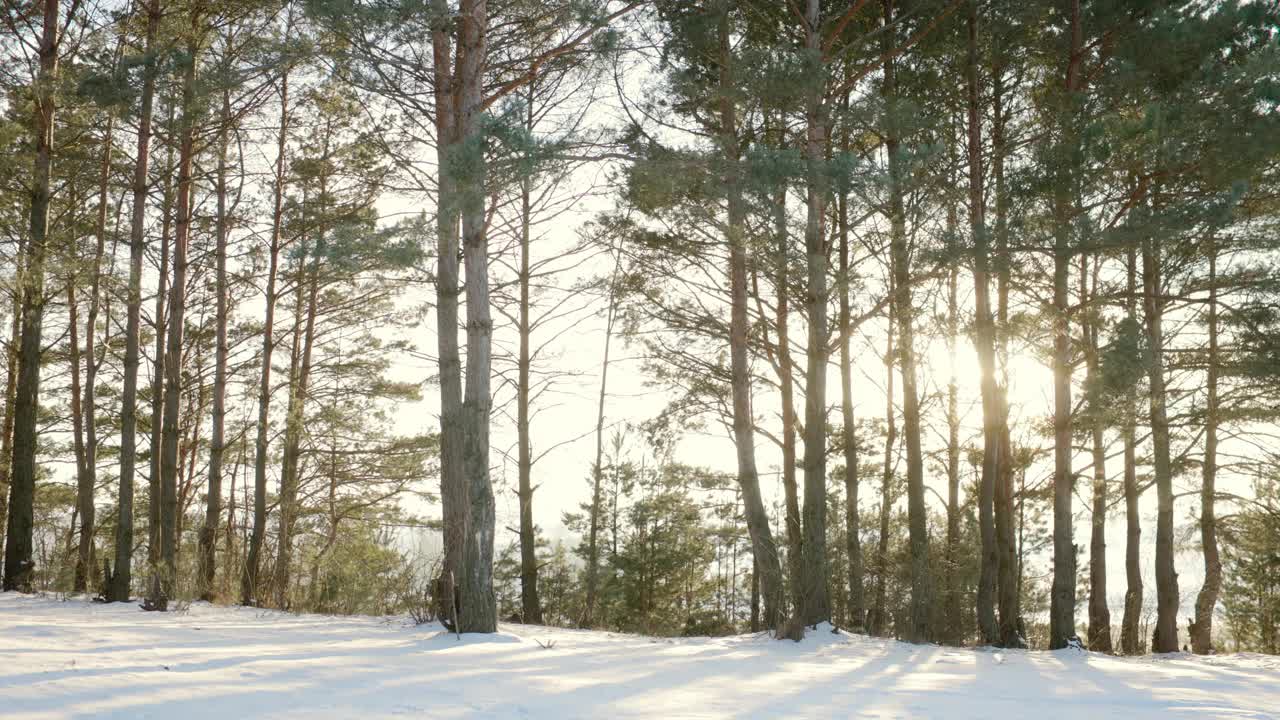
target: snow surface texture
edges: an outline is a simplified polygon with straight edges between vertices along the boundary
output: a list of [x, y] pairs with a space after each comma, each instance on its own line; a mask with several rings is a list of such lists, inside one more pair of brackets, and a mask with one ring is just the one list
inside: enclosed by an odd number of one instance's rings
[[103, 605], [8, 593], [0, 595], [0, 718], [152, 718], [171, 720], [259, 718], [519, 718], [562, 720], [574, 718], [1016, 718], [1094, 720], [1105, 718], [1280, 718], [1280, 658], [1247, 654], [1201, 658], [1183, 655], [1122, 659], [1075, 651], [1047, 652], [973, 650], [911, 645], [819, 629], [799, 644], [756, 636], [672, 640], [505, 624], [497, 635], [455, 637], [432, 625], [416, 627], [404, 618], [336, 618], [194, 604], [185, 613], [144, 613], [133, 605]]

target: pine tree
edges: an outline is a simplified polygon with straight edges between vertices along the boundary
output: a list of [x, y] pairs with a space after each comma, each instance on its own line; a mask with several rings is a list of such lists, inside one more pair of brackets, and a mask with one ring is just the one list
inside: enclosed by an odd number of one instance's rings
[[62, 16], [60, 3], [56, 0], [43, 2], [40, 36], [32, 44], [36, 68], [33, 78], [33, 104], [31, 135], [35, 146], [29, 203], [29, 225], [21, 260], [21, 335], [13, 408], [12, 472], [9, 479], [3, 590], [31, 590], [33, 570], [32, 541], [36, 477], [37, 423], [45, 298], [45, 266], [48, 252], [49, 214], [54, 154], [53, 138], [56, 119], [56, 84], [58, 79], [62, 28], [75, 18]]

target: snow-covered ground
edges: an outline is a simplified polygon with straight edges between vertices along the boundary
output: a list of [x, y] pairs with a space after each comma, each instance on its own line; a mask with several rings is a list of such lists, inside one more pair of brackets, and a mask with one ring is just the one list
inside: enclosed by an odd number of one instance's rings
[[1280, 658], [1250, 655], [1121, 659], [1076, 652], [999, 652], [919, 646], [822, 631], [797, 644], [757, 636], [674, 640], [508, 624], [494, 636], [454, 638], [435, 626], [416, 627], [403, 618], [331, 618], [195, 604], [184, 614], [144, 613], [132, 605], [102, 605], [7, 593], [0, 596], [0, 717], [28, 720], [51, 718], [305, 718], [606, 718], [1008, 718], [1280, 718]]

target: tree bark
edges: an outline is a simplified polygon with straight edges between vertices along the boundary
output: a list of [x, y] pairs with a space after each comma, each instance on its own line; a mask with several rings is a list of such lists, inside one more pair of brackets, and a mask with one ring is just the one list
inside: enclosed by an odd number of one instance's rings
[[726, 7], [721, 16], [719, 26], [720, 55], [719, 60], [721, 147], [728, 174], [724, 181], [727, 202], [726, 239], [729, 250], [729, 268], [731, 311], [729, 341], [731, 360], [732, 425], [737, 461], [737, 476], [765, 609], [764, 623], [771, 628], [779, 628], [783, 588], [782, 569], [761, 491], [755, 457], [754, 419], [751, 400], [752, 384], [748, 353], [749, 333], [747, 274], [746, 217], [740, 165], [741, 155], [735, 104], [729, 14]]
[[753, 553], [753, 563], [751, 572], [750, 597], [750, 630], [753, 634], [759, 632], [761, 627], [761, 605], [759, 572], [758, 563], [755, 561]]
[[[997, 563], [997, 593], [1000, 645], [1007, 648], [1021, 648], [1027, 646], [1020, 627], [1020, 593], [1018, 555], [1014, 516], [1014, 487], [1012, 445], [1008, 424], [1009, 407], [1007, 398], [1008, 338], [1008, 298], [1010, 282], [1010, 260], [1008, 248], [1008, 209], [1009, 201], [1004, 178], [1004, 164], [1006, 155], [1003, 71], [1001, 63], [997, 60], [992, 73], [992, 98], [993, 112], [992, 135], [993, 174], [995, 197], [995, 240], [997, 301], [995, 326], [991, 329], [995, 351], [991, 360], [995, 413], [997, 440], [993, 498]], [[1004, 372], [1001, 381], [996, 383], [995, 366], [997, 356]], [[984, 433], [988, 418], [984, 413]]]
[[885, 413], [886, 429], [883, 456], [881, 499], [879, 518], [879, 533], [876, 556], [876, 574], [875, 597], [868, 625], [869, 635], [884, 636], [887, 625], [887, 584], [890, 523], [893, 500], [892, 488], [894, 472], [893, 451], [897, 444], [897, 429], [894, 402], [894, 381], [895, 347], [894, 342], [896, 322], [894, 282], [890, 272], [888, 293], [889, 297], [886, 315], [886, 349], [884, 357], [886, 372], [886, 404]]
[[850, 294], [852, 268], [850, 255], [847, 196], [841, 194], [838, 199], [838, 218], [840, 238], [840, 270], [841, 274], [840, 319], [841, 330], [840, 363], [846, 503], [846, 551], [848, 558], [848, 575], [849, 593], [847, 621], [851, 629], [858, 633], [866, 629], [866, 604], [864, 594], [864, 571], [860, 537], [859, 485], [859, 458], [854, 410], [852, 382], [852, 355], [850, 346], [852, 331], [852, 318]]
[[[536, 535], [532, 509], [533, 486], [531, 477], [533, 461], [530, 437], [530, 372], [531, 368], [530, 345], [531, 325], [530, 310], [530, 228], [532, 221], [531, 196], [531, 180], [527, 175], [521, 178], [519, 309], [519, 344], [517, 398], [518, 466], [519, 534], [521, 557], [521, 597], [523, 622], [542, 625], [543, 619], [538, 590], [538, 571]], [[526, 130], [532, 134], [534, 122], [534, 84], [530, 82], [525, 112]]]
[[[960, 329], [959, 307], [960, 249], [956, 241], [959, 233], [959, 209], [953, 197], [945, 201], [944, 250], [952, 261], [946, 273], [945, 288], [944, 344], [947, 354], [948, 375], [945, 396], [945, 419], [947, 428], [944, 467], [947, 482], [945, 544], [944, 548], [943, 577], [944, 588], [941, 606], [941, 619], [943, 624], [938, 633], [938, 640], [943, 643], [958, 646], [966, 643], [963, 600], [963, 582], [960, 556], [961, 524], [960, 484], [961, 466], [959, 388], [957, 357]], [[955, 125], [951, 125], [947, 134], [947, 167], [949, 172], [958, 172], [959, 160], [956, 151]], [[980, 633], [984, 632], [982, 625], [982, 582], [989, 578], [980, 576], [976, 603]], [[991, 598], [988, 594], [986, 609], [992, 610]], [[959, 177], [952, 177], [950, 181], [958, 186]]]
[[976, 600], [979, 633], [982, 644], [995, 645], [1001, 643], [1001, 630], [996, 620], [995, 599], [999, 568], [995, 516], [995, 495], [1002, 459], [1001, 448], [1002, 419], [1000, 396], [995, 374], [995, 333], [990, 300], [990, 249], [985, 217], [986, 210], [983, 183], [981, 117], [979, 106], [978, 47], [979, 24], [977, 0], [968, 2], [966, 81], [967, 109], [967, 144], [969, 219], [974, 255], [973, 276], [975, 299], [974, 342], [981, 375], [980, 384], [983, 424], [983, 452], [978, 494], [980, 549], [980, 572]]
[[89, 309], [85, 324], [85, 381], [82, 389], [83, 397], [80, 403], [84, 429], [83, 460], [77, 486], [77, 500], [80, 522], [78, 547], [73, 586], [75, 592], [85, 592], [89, 586], [89, 579], [96, 574], [94, 544], [96, 509], [94, 498], [97, 482], [96, 463], [97, 435], [96, 398], [98, 361], [96, 347], [96, 328], [101, 305], [102, 262], [105, 252], [110, 166], [113, 146], [114, 116], [108, 114], [103, 154], [100, 165], [98, 203], [95, 227], [96, 242], [92, 270]]
[[253, 511], [253, 527], [249, 540], [249, 548], [241, 580], [241, 602], [246, 605], [260, 604], [262, 588], [260, 583], [261, 559], [267, 518], [266, 495], [267, 476], [266, 467], [268, 458], [272, 361], [275, 346], [274, 325], [275, 310], [278, 297], [277, 288], [279, 257], [281, 250], [284, 193], [287, 181], [286, 167], [289, 120], [289, 68], [285, 67], [280, 79], [280, 107], [273, 203], [272, 227], [268, 257], [268, 269], [262, 337], [261, 364], [258, 389], [258, 411], [255, 444]]
[[142, 267], [146, 245], [145, 235], [146, 205], [149, 187], [148, 170], [156, 73], [156, 64], [151, 56], [160, 18], [160, 0], [148, 2], [144, 53], [147, 59], [144, 65], [135, 163], [132, 184], [132, 198], [130, 228], [130, 256], [121, 419], [120, 472], [114, 566], [106, 596], [110, 602], [125, 602], [129, 600], [132, 580], [134, 485], [136, 471], [137, 397], [141, 337]]
[[200, 532], [198, 570], [199, 596], [206, 600], [212, 600], [216, 565], [216, 538], [220, 523], [223, 473], [222, 467], [225, 448], [225, 408], [228, 354], [227, 326], [228, 320], [229, 292], [226, 267], [229, 224], [227, 205], [227, 148], [231, 119], [230, 90], [223, 89], [219, 124], [218, 153], [216, 176], [217, 213], [215, 235], [215, 290], [216, 298], [215, 341], [215, 373], [212, 403], [212, 423], [204, 524]]
[[1144, 304], [1147, 337], [1150, 355], [1148, 371], [1149, 379], [1149, 413], [1151, 429], [1154, 477], [1157, 494], [1157, 516], [1155, 569], [1156, 577], [1157, 614], [1151, 651], [1157, 653], [1177, 652], [1178, 648], [1177, 612], [1179, 605], [1179, 593], [1174, 560], [1173, 534], [1174, 526], [1174, 505], [1169, 430], [1166, 409], [1166, 394], [1163, 363], [1163, 309], [1160, 249], [1156, 240], [1148, 235], [1142, 240]]
[[904, 202], [904, 178], [896, 118], [897, 108], [896, 70], [892, 52], [896, 44], [890, 29], [895, 27], [894, 0], [884, 0], [884, 73], [883, 92], [888, 105], [887, 130], [885, 148], [888, 159], [891, 237], [891, 249], [903, 392], [903, 431], [907, 454], [908, 517], [911, 561], [911, 617], [905, 640], [918, 643], [932, 641], [931, 614], [934, 600], [929, 561], [929, 548], [921, 440], [921, 421], [916, 372], [910, 264]]
[[35, 84], [32, 132], [35, 152], [30, 198], [29, 229], [20, 288], [22, 299], [22, 325], [18, 377], [15, 390], [12, 471], [10, 480], [3, 583], [0, 589], [31, 591], [33, 578], [33, 533], [39, 393], [44, 307], [44, 269], [47, 246], [51, 180], [53, 133], [55, 119], [54, 90], [58, 68], [60, 0], [44, 0], [42, 32], [38, 47], [38, 67]]
[[[280, 481], [279, 512], [277, 551], [273, 580], [275, 607], [287, 610], [292, 556], [293, 532], [298, 513], [297, 501], [300, 479], [301, 446], [306, 402], [309, 395], [320, 284], [320, 265], [325, 254], [326, 236], [322, 220], [315, 246], [310, 255], [310, 268], [305, 265], [308, 259], [305, 249], [300, 259], [296, 283], [295, 323], [285, 432]], [[328, 193], [322, 178], [320, 194], [323, 199]], [[327, 141], [323, 152], [328, 156]]]
[[1218, 301], [1217, 268], [1218, 250], [1215, 238], [1210, 238], [1208, 251], [1209, 257], [1209, 294], [1207, 314], [1208, 348], [1206, 383], [1205, 429], [1205, 444], [1202, 471], [1200, 531], [1205, 570], [1205, 579], [1196, 601], [1195, 618], [1191, 627], [1191, 646], [1196, 655], [1213, 653], [1212, 634], [1213, 615], [1222, 581], [1222, 569], [1216, 532], [1215, 493], [1219, 416], [1218, 380], [1219, 374]]
[[[1071, 465], [1071, 365], [1067, 315], [1069, 302], [1066, 289], [1070, 259], [1064, 240], [1059, 239], [1055, 253], [1054, 288], [1054, 409], [1053, 580], [1051, 591], [1050, 630], [1050, 649], [1065, 648], [1074, 636], [1076, 551], [1073, 542], [1072, 515], [1073, 476]], [[1061, 237], [1070, 233], [1064, 226], [1057, 232]]]
[[496, 631], [497, 613], [493, 582], [493, 551], [495, 528], [495, 505], [489, 466], [491, 395], [492, 325], [489, 298], [485, 162], [481, 146], [481, 116], [484, 110], [484, 76], [488, 14], [486, 0], [462, 0], [459, 12], [459, 138], [468, 155], [468, 170], [462, 190], [461, 216], [467, 323], [466, 373], [463, 400], [463, 466], [470, 518], [463, 551], [464, 569], [458, 595], [460, 599], [460, 631], [489, 633]]
[[[3, 560], [3, 551], [8, 515], [13, 431], [15, 411], [15, 399], [19, 360], [18, 347], [21, 338], [22, 318], [22, 292], [13, 292], [12, 315], [9, 331], [9, 338], [6, 348], [6, 376], [4, 402], [4, 415], [0, 423], [0, 560]], [[22, 278], [22, 257], [25, 251], [25, 239], [20, 237], [17, 244], [17, 251], [15, 255], [15, 277]]]
[[[960, 556], [961, 511], [960, 502], [960, 425], [959, 394], [956, 359], [959, 330], [958, 292], [959, 276], [959, 264], [953, 264], [947, 277], [947, 297], [946, 342], [950, 364], [946, 398], [947, 443], [946, 450], [947, 497], [946, 558], [946, 597], [944, 601], [945, 619], [947, 626], [945, 640], [956, 646], [965, 643], [962, 603], [962, 590]], [[980, 632], [987, 633], [994, 625], [994, 614], [989, 592], [984, 605], [978, 604]], [[956, 213], [953, 205], [948, 211], [948, 236], [953, 238], [958, 231]], [[980, 579], [980, 591], [982, 581], [989, 582], [993, 579], [985, 576]], [[989, 620], [989, 626], [982, 627], [983, 620]], [[990, 614], [990, 618], [984, 618], [982, 610]]]
[[246, 444], [242, 439], [236, 442], [238, 447], [236, 460], [232, 467], [223, 540], [225, 561], [223, 565], [223, 587], [229, 589], [235, 588], [236, 578], [243, 575], [243, 563], [238, 569], [234, 562], [236, 555], [236, 520], [237, 514], [240, 510], [237, 506], [237, 484], [238, 476], [244, 467], [244, 458], [246, 450]]
[[[586, 576], [586, 601], [584, 615], [581, 625], [588, 629], [595, 623], [595, 606], [597, 601], [599, 566], [599, 537], [602, 500], [604, 429], [608, 374], [611, 344], [617, 315], [617, 282], [621, 268], [622, 250], [620, 245], [615, 252], [615, 264], [609, 286], [609, 304], [606, 317], [605, 334], [595, 432], [595, 459], [592, 467], [593, 479], [592, 503], [590, 511]], [[613, 514], [615, 523], [613, 551], [616, 555], [616, 503]]]
[[784, 492], [785, 515], [784, 522], [788, 544], [787, 560], [791, 581], [791, 600], [794, 613], [798, 615], [802, 606], [802, 570], [803, 544], [797, 475], [796, 424], [794, 398], [794, 361], [791, 355], [789, 325], [790, 309], [789, 236], [787, 225], [786, 186], [779, 189], [774, 207], [774, 227], [777, 244], [776, 275], [775, 284], [777, 294], [775, 320], [777, 334], [779, 377], [782, 423], [782, 481]]
[[[164, 171], [162, 206], [161, 256], [158, 271], [158, 286], [155, 301], [154, 327], [155, 343], [151, 383], [152, 397], [152, 415], [150, 445], [149, 503], [148, 512], [149, 527], [148, 566], [153, 578], [158, 571], [161, 550], [160, 529], [160, 491], [162, 431], [164, 407], [164, 378], [167, 319], [169, 312], [167, 304], [173, 211], [173, 196], [174, 144], [170, 141]], [[171, 139], [175, 127], [175, 108], [171, 102], [167, 127]]]
[[[1053, 522], [1053, 580], [1051, 589], [1050, 630], [1050, 649], [1064, 648], [1076, 637], [1074, 622], [1076, 599], [1076, 549], [1073, 543], [1072, 502], [1074, 478], [1071, 465], [1072, 455], [1071, 355], [1069, 331], [1070, 300], [1068, 287], [1071, 258], [1071, 226], [1074, 216], [1071, 200], [1076, 180], [1073, 169], [1067, 169], [1057, 178], [1053, 201], [1054, 225], [1053, 313], [1054, 439]], [[1079, 86], [1082, 34], [1079, 0], [1071, 0], [1068, 31], [1070, 46], [1066, 72], [1065, 95], [1068, 106], [1062, 111], [1067, 112], [1064, 144], [1068, 150], [1059, 161], [1074, 164], [1071, 148], [1075, 121], [1069, 117], [1074, 111], [1075, 93]]]
[[[1126, 575], [1127, 585], [1121, 631], [1121, 651], [1127, 655], [1137, 655], [1143, 651], [1139, 628], [1143, 599], [1143, 581], [1141, 571], [1141, 523], [1139, 503], [1139, 488], [1136, 469], [1136, 392], [1131, 385], [1126, 393], [1123, 430], [1124, 494], [1126, 510]], [[1137, 318], [1136, 307], [1137, 290], [1136, 286], [1137, 264], [1136, 250], [1132, 247], [1128, 250], [1126, 309], [1127, 319], [1136, 327]]]
[[[804, 154], [807, 167], [807, 213], [805, 229], [807, 335], [804, 446], [804, 504], [802, 512], [803, 544], [802, 548], [801, 607], [799, 614], [805, 624], [812, 625], [830, 618], [830, 604], [827, 582], [826, 521], [826, 380], [828, 360], [826, 209], [828, 189], [824, 170], [828, 125], [822, 94], [822, 84], [813, 81], [813, 89], [806, 99], [806, 135]], [[815, 56], [821, 52], [821, 4], [819, 0], [806, 0], [806, 50]]]
[[463, 569], [463, 549], [469, 526], [469, 496], [463, 466], [463, 423], [461, 359], [458, 342], [460, 280], [459, 269], [459, 232], [460, 192], [453, 167], [459, 161], [461, 137], [453, 52], [453, 33], [452, 12], [446, 0], [432, 0], [432, 7], [441, 19], [432, 32], [437, 161], [441, 171], [438, 178], [437, 221], [436, 311], [441, 413], [440, 465], [442, 510], [444, 531], [444, 558], [438, 590], [438, 613], [441, 618], [456, 619], [458, 612], [458, 587]]
[[182, 389], [181, 365], [184, 329], [187, 253], [192, 221], [193, 182], [192, 171], [195, 149], [195, 117], [196, 113], [195, 88], [198, 44], [194, 37], [199, 33], [199, 14], [192, 12], [192, 36], [187, 49], [191, 58], [183, 76], [177, 185], [177, 199], [173, 256], [173, 272], [169, 293], [169, 316], [167, 320], [167, 345], [165, 354], [164, 405], [161, 435], [160, 484], [160, 568], [157, 587], [153, 582], [151, 605], [160, 610], [167, 609], [167, 602], [176, 597], [178, 533], [178, 494], [179, 412]]
[[[72, 443], [77, 482], [75, 506], [69, 540], [84, 531], [85, 523], [83, 517], [86, 505], [93, 505], [93, 486], [88, 483], [87, 464], [84, 435], [84, 411], [82, 403], [83, 386], [81, 378], [82, 351], [80, 347], [79, 324], [79, 300], [76, 290], [78, 278], [73, 270], [66, 276], [66, 286], [68, 317], [68, 357], [70, 369], [70, 411], [72, 422]], [[88, 554], [89, 546], [82, 542], [77, 543], [73, 582], [73, 592], [83, 592], [86, 588], [86, 567], [89, 563]], [[75, 190], [71, 188], [69, 194], [73, 204], [78, 200]], [[80, 545], [85, 545], [85, 558], [81, 559], [79, 549]], [[74, 245], [71, 251], [76, 252]]]
[[[1088, 646], [1091, 651], [1112, 653], [1111, 621], [1107, 598], [1106, 527], [1107, 489], [1104, 408], [1100, 406], [1097, 395], [1088, 398], [1090, 414], [1089, 423], [1092, 456], [1093, 486], [1091, 519], [1089, 621], [1087, 631]], [[1081, 261], [1080, 293], [1082, 310], [1081, 325], [1086, 363], [1086, 386], [1092, 393], [1099, 374], [1098, 326], [1093, 319], [1097, 310], [1089, 305], [1098, 298], [1097, 269], [1093, 272], [1093, 290], [1091, 299], [1088, 286], [1089, 270], [1089, 255], [1083, 255]]]

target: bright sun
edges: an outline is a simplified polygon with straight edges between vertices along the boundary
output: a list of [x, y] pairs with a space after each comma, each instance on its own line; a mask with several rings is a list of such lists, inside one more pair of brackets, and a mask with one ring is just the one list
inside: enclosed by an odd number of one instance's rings
[[[960, 341], [953, 360], [945, 344], [934, 344], [930, 346], [925, 363], [922, 368], [922, 380], [929, 385], [921, 388], [922, 392], [945, 391], [954, 373], [958, 389], [962, 415], [966, 415], [966, 409], [973, 404], [978, 418], [962, 417], [966, 424], [980, 423], [980, 411], [976, 406], [980, 401], [981, 370], [977, 355], [971, 343]], [[1040, 415], [1050, 412], [1052, 405], [1052, 370], [1037, 357], [1015, 351], [1008, 358], [1007, 376], [1010, 406], [1014, 415]]]

